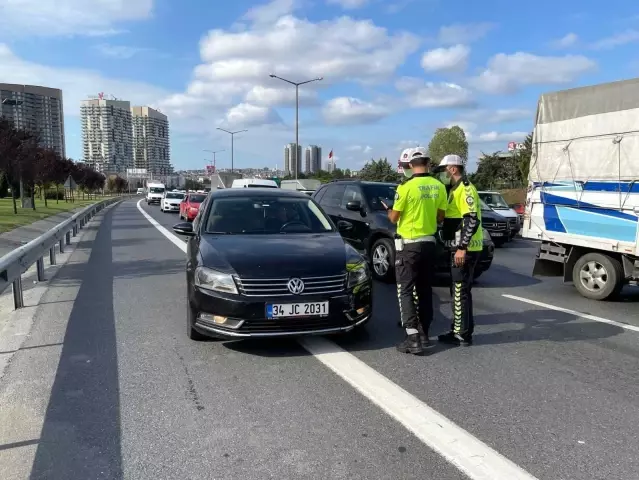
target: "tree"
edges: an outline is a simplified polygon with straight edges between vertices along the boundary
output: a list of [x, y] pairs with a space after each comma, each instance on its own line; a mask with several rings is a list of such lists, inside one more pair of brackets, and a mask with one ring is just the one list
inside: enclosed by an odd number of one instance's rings
[[9, 182], [6, 174], [5, 173], [0, 171], [0, 198], [6, 198], [8, 195], [9, 186]]
[[35, 184], [39, 186], [44, 195], [45, 208], [48, 206], [46, 191], [52, 183], [62, 183], [64, 180], [64, 170], [65, 166], [58, 154], [51, 150], [43, 149], [39, 149], [36, 153], [36, 158], [34, 176]]
[[524, 149], [513, 151], [512, 155], [507, 155], [502, 152], [495, 152], [492, 154], [483, 154], [479, 161], [477, 170], [470, 178], [473, 183], [480, 189], [509, 188], [522, 188], [527, 185], [532, 151], [532, 134], [529, 134], [524, 141]]
[[397, 182], [400, 180], [400, 176], [386, 158], [381, 158], [377, 161], [373, 159], [369, 162], [366, 163], [359, 173], [359, 178], [366, 181], [385, 182]]
[[445, 155], [452, 154], [458, 154], [466, 163], [468, 159], [468, 142], [465, 133], [461, 127], [455, 125], [449, 128], [438, 128], [435, 132], [428, 146], [429, 153], [433, 164], [439, 164]]

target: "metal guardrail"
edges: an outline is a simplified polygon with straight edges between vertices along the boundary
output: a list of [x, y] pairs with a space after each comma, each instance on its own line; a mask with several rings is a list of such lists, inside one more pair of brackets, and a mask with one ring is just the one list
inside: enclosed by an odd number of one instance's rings
[[20, 247], [0, 258], [0, 295], [11, 284], [13, 289], [14, 307], [18, 309], [24, 307], [24, 302], [22, 282], [22, 275], [35, 263], [37, 267], [37, 277], [39, 282], [45, 281], [45, 271], [44, 258], [48, 252], [50, 265], [56, 265], [56, 248], [58, 244], [60, 253], [64, 253], [65, 247], [71, 244], [71, 236], [75, 237], [95, 214], [112, 204], [127, 198], [129, 196], [120, 196], [107, 199], [87, 207], [37, 238]]

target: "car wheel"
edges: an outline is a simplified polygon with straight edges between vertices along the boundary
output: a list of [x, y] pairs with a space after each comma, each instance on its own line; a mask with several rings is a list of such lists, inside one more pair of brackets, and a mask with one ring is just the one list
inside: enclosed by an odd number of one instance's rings
[[393, 242], [389, 239], [385, 238], [381, 238], [376, 241], [371, 249], [372, 270], [375, 278], [387, 283], [391, 283], [394, 279], [394, 270], [395, 254]]
[[621, 264], [618, 260], [607, 255], [596, 253], [588, 253], [579, 258], [574, 265], [572, 273], [573, 283], [581, 295], [587, 298], [595, 300], [604, 300], [618, 295], [622, 289], [624, 284], [624, 279], [623, 268]]
[[187, 299], [187, 320], [186, 324], [187, 328], [187, 336], [190, 340], [197, 341], [201, 341], [206, 339], [207, 337], [194, 329], [193, 325], [195, 324], [196, 317], [197, 315], [193, 308], [190, 305]]

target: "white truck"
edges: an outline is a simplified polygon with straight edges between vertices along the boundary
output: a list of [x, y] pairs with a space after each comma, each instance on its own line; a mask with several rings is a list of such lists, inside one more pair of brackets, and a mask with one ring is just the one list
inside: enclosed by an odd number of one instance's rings
[[165, 192], [166, 188], [164, 184], [159, 182], [149, 181], [147, 185], [147, 193], [146, 200], [147, 204], [157, 203], [159, 205], [161, 202]]
[[638, 285], [639, 279], [639, 78], [544, 94], [539, 99], [533, 138], [533, 147], [522, 237], [541, 241], [532, 275], [547, 276], [562, 276], [565, 282], [571, 281], [584, 297], [601, 301], [617, 295], [626, 284]]
[[300, 179], [296, 180], [282, 180], [280, 184], [281, 189], [289, 190], [293, 190], [311, 195], [321, 186], [321, 181], [314, 179]]

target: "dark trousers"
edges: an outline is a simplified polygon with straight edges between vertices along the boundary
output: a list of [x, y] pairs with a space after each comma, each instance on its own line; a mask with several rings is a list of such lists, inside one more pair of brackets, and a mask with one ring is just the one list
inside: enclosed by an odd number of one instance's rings
[[466, 338], [472, 336], [474, 332], [474, 323], [472, 299], [472, 290], [474, 270], [480, 256], [481, 252], [466, 252], [466, 261], [462, 267], [457, 267], [454, 262], [454, 251], [451, 258], [451, 276], [452, 281], [450, 289], [452, 300], [453, 319], [451, 328], [452, 332]]
[[416, 334], [420, 323], [427, 336], [433, 317], [433, 310], [432, 287], [436, 256], [435, 252], [436, 246], [434, 242], [419, 242], [404, 244], [404, 250], [396, 252], [395, 263], [395, 269], [399, 304], [401, 321], [408, 334]]

